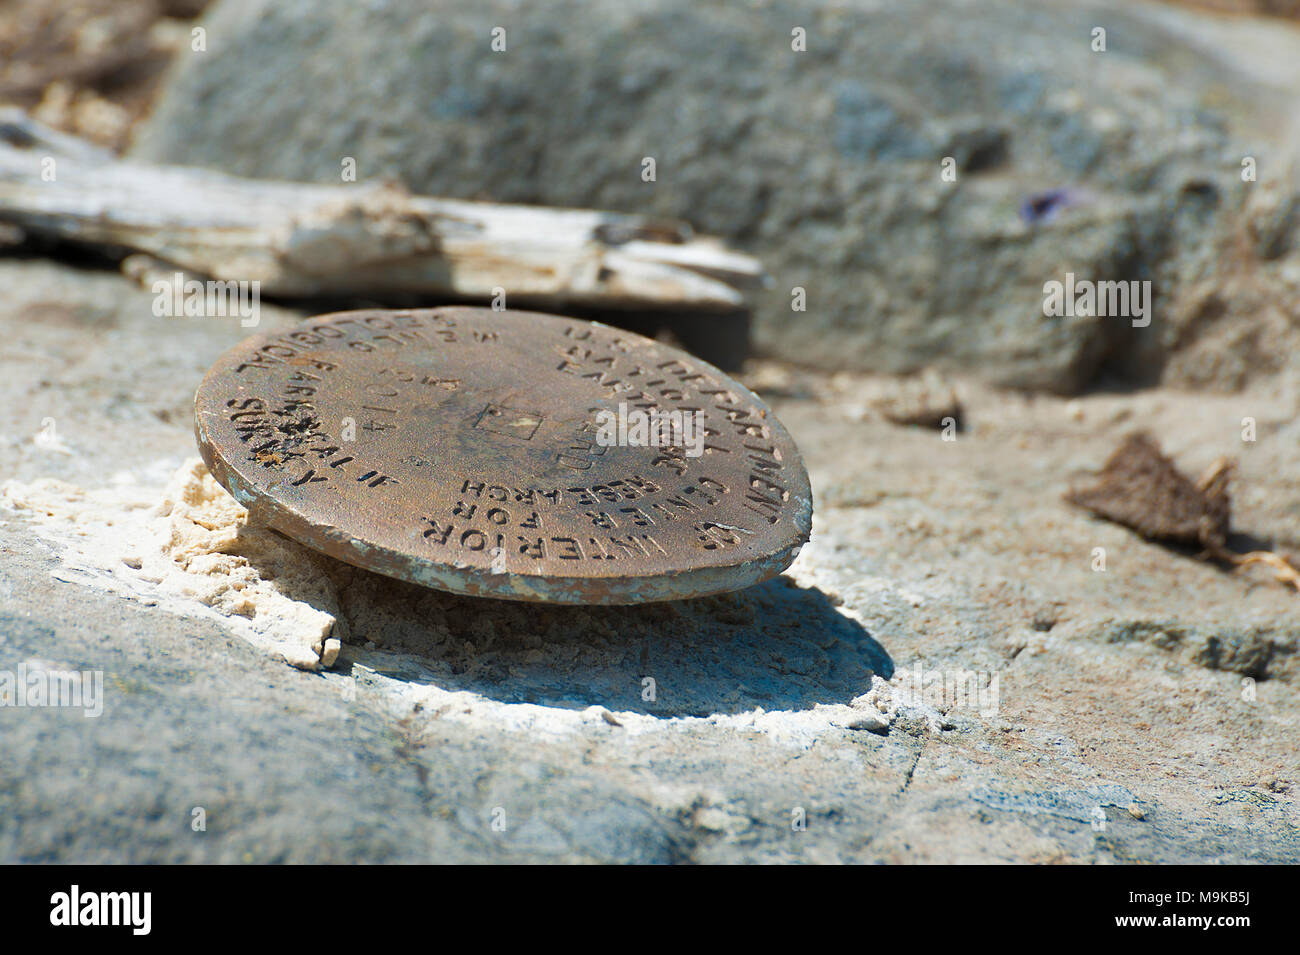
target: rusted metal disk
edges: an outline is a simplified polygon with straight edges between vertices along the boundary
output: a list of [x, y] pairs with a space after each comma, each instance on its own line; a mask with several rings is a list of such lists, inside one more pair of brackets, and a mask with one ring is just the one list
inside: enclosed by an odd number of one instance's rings
[[[251, 337], [220, 357], [198, 388], [195, 411], [198, 446], [212, 474], [260, 521], [311, 548], [372, 571], [454, 593], [556, 603], [624, 604], [698, 596], [740, 589], [774, 576], [788, 566], [809, 537], [812, 505], [808, 477], [792, 439], [760, 399], [714, 367], [668, 345], [597, 323], [535, 313], [454, 307], [429, 310], [348, 312], [315, 317], [288, 331]], [[688, 441], [687, 418], [699, 411], [703, 439]]]

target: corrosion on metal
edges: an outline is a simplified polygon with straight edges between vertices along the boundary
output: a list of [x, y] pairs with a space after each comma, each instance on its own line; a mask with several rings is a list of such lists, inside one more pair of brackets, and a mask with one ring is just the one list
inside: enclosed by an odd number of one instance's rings
[[[195, 408], [197, 444], [213, 476], [250, 511], [250, 519], [270, 525], [296, 541], [353, 565], [418, 584], [462, 594], [554, 603], [625, 604], [699, 596], [740, 589], [773, 577], [789, 566], [810, 534], [812, 503], [807, 474], [791, 437], [759, 398], [713, 366], [663, 343], [597, 323], [537, 313], [452, 307], [427, 310], [346, 312], [312, 318], [289, 330], [250, 337], [220, 357], [197, 390]], [[610, 446], [600, 425], [621, 410], [700, 412], [704, 439], [692, 451], [643, 443]]]

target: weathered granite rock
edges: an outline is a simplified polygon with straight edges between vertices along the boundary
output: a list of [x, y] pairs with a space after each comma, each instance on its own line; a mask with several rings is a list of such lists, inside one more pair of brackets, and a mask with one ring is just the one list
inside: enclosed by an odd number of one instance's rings
[[[442, 195], [605, 208], [682, 217], [761, 256], [774, 279], [757, 312], [757, 343], [772, 353], [819, 367], [901, 371], [938, 363], [1010, 385], [1070, 393], [1103, 374], [1150, 381], [1166, 363], [1174, 381], [1240, 388], [1252, 373], [1278, 367], [1294, 334], [1296, 271], [1278, 277], [1296, 241], [1286, 87], [1295, 77], [1267, 66], [1300, 58], [1300, 32], [1276, 23], [1265, 38], [1203, 16], [1154, 6], [943, 0], [925, 5], [784, 0], [752, 5], [709, 0], [610, 0], [532, 5], [505, 0], [477, 3], [222, 0], [207, 19], [208, 51], [182, 53], [160, 106], [137, 140], [139, 157], [212, 166], [251, 176], [337, 181], [344, 157], [355, 157], [360, 178], [397, 177], [416, 190]], [[1125, 318], [1044, 317], [1043, 285], [1069, 272], [1091, 280], [1151, 280], [1155, 321], [1138, 330]], [[1207, 297], [1225, 275], [1244, 276], [1252, 296]], [[1244, 253], [1239, 234], [1257, 226], [1259, 255]], [[1241, 182], [1244, 156], [1258, 159], [1259, 182]], [[795, 287], [805, 289], [807, 312], [791, 311]], [[943, 158], [955, 159], [956, 182], [940, 177]], [[1093, 50], [1095, 27], [1107, 29], [1105, 52]], [[645, 157], [656, 160], [655, 182], [641, 178]], [[806, 31], [806, 51], [793, 50], [795, 28]], [[495, 27], [504, 28], [505, 50], [493, 50]]]
[[[743, 594], [650, 608], [532, 608], [437, 594], [340, 565], [325, 573], [349, 633], [335, 667], [309, 674], [273, 660], [195, 599], [191, 613], [124, 567], [121, 590], [106, 590], [48, 535], [48, 516], [22, 509], [0, 510], [0, 674], [28, 664], [103, 671], [104, 714], [0, 705], [0, 860], [58, 862], [407, 862], [428, 861], [739, 862], [1200, 862], [1300, 862], [1300, 813], [1296, 799], [1296, 595], [1259, 572], [1229, 574], [1094, 520], [1060, 500], [1073, 472], [1097, 467], [1135, 419], [1157, 432], [1181, 468], [1195, 472], [1222, 452], [1241, 457], [1233, 524], [1295, 550], [1300, 534], [1292, 476], [1300, 465], [1300, 393], [1285, 379], [1229, 397], [1169, 390], [1037, 400], [956, 381], [968, 421], [957, 439], [861, 416], [878, 382], [760, 365], [746, 376], [798, 437], [820, 503], [812, 543], [788, 576]], [[204, 367], [242, 333], [237, 319], [158, 319], [149, 296], [120, 277], [33, 261], [0, 266], [0, 402], [15, 411], [0, 426], [0, 483], [57, 477], [85, 488], [163, 493], [171, 471], [195, 452], [187, 403]], [[1258, 417], [1259, 441], [1240, 442], [1240, 416]], [[977, 674], [975, 697], [950, 693], [965, 672]], [[54, 417], [60, 444], [33, 440]], [[261, 569], [292, 566], [294, 544]], [[264, 307], [263, 323], [290, 322], [294, 315]], [[1094, 548], [1106, 548], [1106, 571], [1094, 571]], [[1236, 642], [1246, 653], [1204, 652]], [[83, 522], [85, 535], [115, 533]]]

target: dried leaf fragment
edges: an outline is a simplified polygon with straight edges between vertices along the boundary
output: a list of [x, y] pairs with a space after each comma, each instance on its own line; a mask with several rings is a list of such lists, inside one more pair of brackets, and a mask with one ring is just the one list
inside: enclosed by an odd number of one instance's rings
[[1231, 530], [1229, 485], [1234, 467], [1232, 460], [1221, 457], [1195, 483], [1181, 473], [1161, 451], [1158, 442], [1146, 431], [1128, 435], [1107, 460], [1093, 486], [1067, 494], [1066, 500], [1102, 518], [1126, 526], [1149, 539], [1163, 543], [1202, 546], [1199, 558], [1228, 562], [1240, 568], [1259, 563], [1273, 568], [1277, 580], [1300, 588], [1300, 571], [1281, 555], [1266, 550], [1241, 554], [1230, 550], [1226, 543]]
[[1225, 554], [1230, 522], [1230, 498], [1227, 490], [1233, 465], [1225, 459], [1216, 461], [1198, 483], [1194, 482], [1177, 470], [1170, 459], [1163, 455], [1157, 442], [1148, 432], [1138, 432], [1128, 436], [1109, 457], [1093, 486], [1068, 494], [1066, 500], [1103, 518], [1130, 528], [1151, 540], [1188, 545], [1200, 545], [1214, 556]]

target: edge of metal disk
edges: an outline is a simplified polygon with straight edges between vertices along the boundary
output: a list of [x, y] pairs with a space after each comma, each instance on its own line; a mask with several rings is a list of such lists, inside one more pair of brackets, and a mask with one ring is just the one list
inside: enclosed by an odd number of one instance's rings
[[[742, 590], [776, 577], [791, 565], [811, 536], [812, 494], [794, 496], [792, 520], [799, 536], [791, 544], [771, 554], [736, 564], [697, 568], [666, 574], [659, 573], [615, 578], [566, 577], [512, 572], [499, 573], [466, 564], [440, 563], [358, 539], [340, 529], [315, 523], [285, 503], [271, 498], [246, 481], [235, 466], [219, 455], [198, 409], [198, 396], [220, 362], [218, 358], [195, 392], [195, 435], [202, 459], [215, 480], [249, 511], [250, 520], [280, 532], [301, 546], [371, 572], [458, 595], [528, 602], [576, 605], [625, 605], [697, 598]], [[691, 359], [731, 381], [730, 376], [692, 354]], [[767, 404], [753, 395], [764, 408]]]

